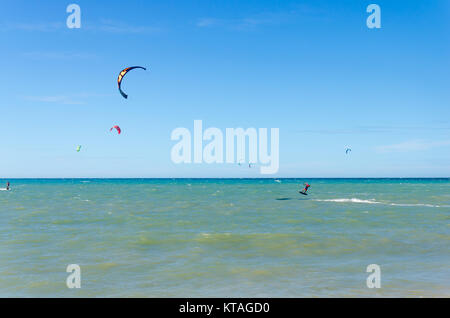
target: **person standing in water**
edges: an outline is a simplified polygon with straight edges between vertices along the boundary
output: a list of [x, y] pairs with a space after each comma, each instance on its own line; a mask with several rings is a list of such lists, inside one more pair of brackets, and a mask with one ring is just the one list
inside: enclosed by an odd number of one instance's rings
[[7, 181], [6, 190], [10, 190], [10, 183], [11, 182]]

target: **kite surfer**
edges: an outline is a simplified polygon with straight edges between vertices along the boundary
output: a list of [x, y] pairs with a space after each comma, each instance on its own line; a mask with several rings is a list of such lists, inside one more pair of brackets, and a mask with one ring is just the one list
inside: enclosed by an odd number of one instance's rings
[[298, 192], [305, 195], [307, 195], [307, 191], [310, 186], [308, 183], [304, 183], [305, 186], [303, 190], [301, 191]]
[[10, 183], [11, 182], [7, 181], [6, 188], [7, 191], [10, 190]]

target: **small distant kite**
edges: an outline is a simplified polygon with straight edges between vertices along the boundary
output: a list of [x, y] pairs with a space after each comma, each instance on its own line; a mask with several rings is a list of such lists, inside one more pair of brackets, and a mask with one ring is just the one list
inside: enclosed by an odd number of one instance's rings
[[77, 152], [80, 152], [81, 148], [81, 145], [78, 145], [76, 149]]
[[347, 154], [352, 151], [350, 148], [347, 148], [346, 150], [346, 154]]
[[124, 77], [129, 71], [134, 69], [139, 68], [145, 70], [147, 69], [141, 66], [132, 66], [134, 67], [129, 67], [122, 70], [119, 74], [117, 82], [118, 82], [118, 88], [121, 95], [126, 99], [127, 99], [128, 95], [123, 92], [121, 88], [121, 84]]
[[110, 128], [110, 131], [114, 130], [112, 129], [116, 129], [119, 135], [120, 133], [121, 135], [121, 128], [117, 125], [116, 125]]

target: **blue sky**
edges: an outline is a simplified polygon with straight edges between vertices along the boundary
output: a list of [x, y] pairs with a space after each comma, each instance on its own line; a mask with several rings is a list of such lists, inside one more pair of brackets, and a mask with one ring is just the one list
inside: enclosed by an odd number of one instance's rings
[[[0, 177], [261, 177], [259, 170], [227, 164], [173, 164], [169, 153], [175, 142], [170, 140], [171, 131], [179, 126], [193, 130], [193, 120], [202, 119], [204, 128], [280, 128], [280, 169], [274, 177], [450, 177], [450, 3], [445, 0], [421, 1], [228, 1], [1, 1], [0, 34], [3, 43], [0, 58], [4, 77], [1, 84], [0, 123], [3, 133], [0, 139]], [[148, 66], [148, 72], [137, 70], [127, 76], [123, 87], [130, 97], [125, 101], [117, 91], [116, 79], [120, 69], [134, 65]], [[71, 2], [81, 6], [81, 29], [68, 29], [66, 8]], [[366, 7], [374, 2], [381, 7], [381, 29], [368, 29]], [[109, 128], [117, 123], [124, 130], [120, 136], [110, 133]], [[75, 150], [79, 143], [83, 148], [78, 154]], [[345, 155], [346, 147], [352, 148], [351, 154]]]

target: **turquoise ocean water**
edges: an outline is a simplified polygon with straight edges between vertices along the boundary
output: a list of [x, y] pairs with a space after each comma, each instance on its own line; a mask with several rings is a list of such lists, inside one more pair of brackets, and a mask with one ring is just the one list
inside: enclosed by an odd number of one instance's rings
[[[5, 297], [217, 297], [303, 297], [308, 296], [331, 297], [340, 296], [349, 297], [394, 296], [419, 297], [450, 296], [450, 179], [130, 179], [11, 179], [12, 191], [0, 191], [0, 296]], [[381, 289], [369, 289], [366, 285], [366, 266], [377, 263], [381, 268]], [[70, 289], [66, 287], [67, 264], [78, 264], [81, 268], [81, 289]], [[305, 180], [312, 184], [308, 196], [299, 195], [298, 190]]]

